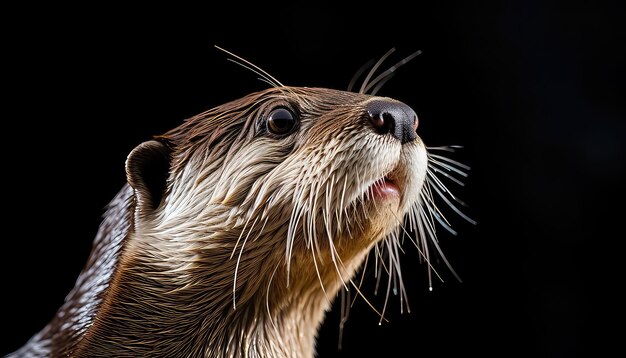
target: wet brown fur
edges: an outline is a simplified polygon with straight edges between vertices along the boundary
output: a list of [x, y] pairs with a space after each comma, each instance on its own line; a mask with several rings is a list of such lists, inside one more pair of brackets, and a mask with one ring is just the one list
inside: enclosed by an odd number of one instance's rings
[[[111, 203], [96, 238], [92, 254], [75, 287], [52, 322], [15, 355], [96, 357], [101, 356], [313, 356], [316, 333], [326, 311], [342, 285], [348, 284], [371, 247], [397, 227], [398, 222], [415, 202], [424, 178], [413, 178], [408, 163], [418, 156], [390, 138], [374, 135], [363, 106], [372, 96], [326, 89], [279, 87], [255, 93], [198, 115], [132, 152], [127, 163], [128, 183]], [[385, 175], [394, 176], [409, 196], [377, 206], [362, 200], [363, 185]], [[264, 129], [264, 117], [275, 106], [286, 106], [302, 117], [298, 129], [287, 137], [275, 137]], [[143, 173], [147, 162], [165, 160], [167, 173], [162, 196], [154, 195]], [[289, 252], [287, 239], [296, 201], [304, 205], [302, 211], [311, 211], [294, 224], [293, 247]], [[370, 159], [387, 151], [397, 154], [374, 161]], [[411, 151], [423, 153], [419, 138]], [[347, 192], [345, 203], [339, 203], [342, 191]], [[343, 206], [343, 213], [337, 213], [337, 205]], [[324, 222], [325, 214], [333, 223]]]

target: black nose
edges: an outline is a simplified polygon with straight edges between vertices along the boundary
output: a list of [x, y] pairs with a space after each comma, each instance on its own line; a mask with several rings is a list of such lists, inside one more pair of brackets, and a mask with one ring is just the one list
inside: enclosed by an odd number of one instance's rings
[[416, 130], [418, 125], [418, 119], [416, 114], [412, 108], [401, 102], [389, 99], [376, 99], [369, 101], [366, 105], [366, 109], [370, 117], [371, 122], [376, 131], [380, 134], [385, 134], [389, 133], [403, 144], [413, 141], [417, 138]]

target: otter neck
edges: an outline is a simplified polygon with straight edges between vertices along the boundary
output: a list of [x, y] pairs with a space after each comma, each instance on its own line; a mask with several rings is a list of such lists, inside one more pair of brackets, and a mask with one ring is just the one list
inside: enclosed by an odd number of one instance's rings
[[[313, 357], [314, 344], [318, 329], [331, 303], [329, 299], [335, 296], [342, 284], [330, 259], [320, 258], [327, 264], [320, 267], [320, 278], [306, 266], [292, 265], [289, 283], [282, 255], [269, 255], [263, 258], [244, 256], [239, 261], [235, 294], [233, 298], [234, 273], [238, 257], [222, 257], [217, 250], [198, 251], [195, 262], [183, 268], [170, 269], [160, 263], [154, 263], [154, 249], [161, 246], [153, 244], [150, 259], [133, 253], [133, 244], [123, 258], [120, 273], [113, 281], [96, 320], [78, 349], [79, 356], [98, 356], [113, 352], [109, 342], [120, 343], [120, 349], [136, 347], [135, 351], [140, 354], [169, 356], [178, 355], [235, 356], [283, 356]], [[308, 253], [292, 257], [295, 262], [310, 260]], [[133, 237], [130, 242], [140, 242], [147, 238]], [[261, 250], [250, 250], [256, 255]], [[265, 242], [262, 237], [257, 242]], [[273, 251], [279, 248], [268, 248]]]

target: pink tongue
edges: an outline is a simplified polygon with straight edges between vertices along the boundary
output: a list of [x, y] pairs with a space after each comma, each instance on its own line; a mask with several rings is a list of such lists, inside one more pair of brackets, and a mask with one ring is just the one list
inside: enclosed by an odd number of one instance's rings
[[375, 184], [372, 188], [373, 194], [375, 198], [385, 198], [393, 196], [400, 196], [400, 192], [398, 187], [391, 181], [386, 180], [379, 184]]

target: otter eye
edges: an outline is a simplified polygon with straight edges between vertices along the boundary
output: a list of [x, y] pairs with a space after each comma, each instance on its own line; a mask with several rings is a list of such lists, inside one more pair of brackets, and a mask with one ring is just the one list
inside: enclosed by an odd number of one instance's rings
[[296, 124], [295, 116], [292, 112], [285, 108], [278, 108], [271, 111], [267, 119], [267, 128], [271, 133], [279, 135], [283, 135], [288, 133], [292, 131]]

